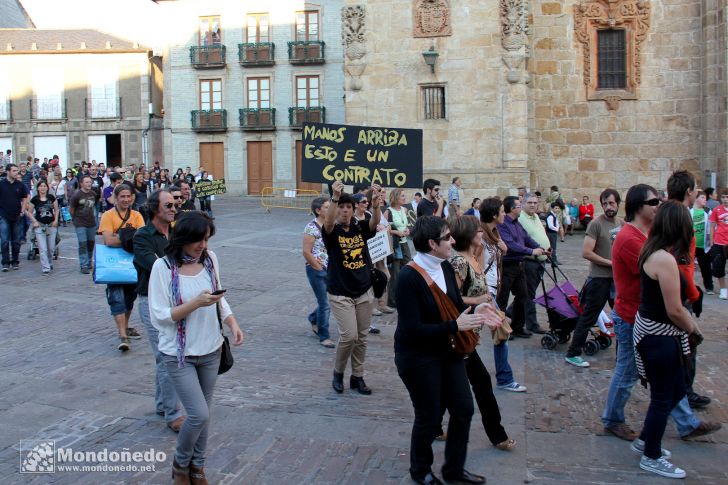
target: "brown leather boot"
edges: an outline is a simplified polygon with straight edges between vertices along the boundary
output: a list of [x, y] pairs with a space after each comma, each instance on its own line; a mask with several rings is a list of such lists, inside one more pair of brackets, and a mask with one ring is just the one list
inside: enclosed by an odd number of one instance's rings
[[201, 467], [199, 468], [190, 465], [190, 471], [189, 476], [191, 485], [209, 485], [204, 473], [204, 468]]
[[173, 484], [176, 485], [191, 485], [190, 478], [190, 467], [181, 467], [176, 461], [176, 459], [173, 460], [172, 472]]

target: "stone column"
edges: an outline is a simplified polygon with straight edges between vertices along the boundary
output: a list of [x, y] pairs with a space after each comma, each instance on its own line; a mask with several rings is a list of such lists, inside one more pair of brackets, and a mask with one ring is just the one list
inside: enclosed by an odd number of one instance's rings
[[527, 168], [528, 160], [528, 96], [527, 85], [529, 78], [526, 68], [526, 61], [529, 56], [528, 39], [528, 0], [500, 0], [500, 9], [502, 32], [502, 43], [504, 50], [502, 58], [507, 69], [506, 78], [508, 84], [501, 88], [503, 121], [502, 140], [503, 145], [502, 156], [503, 168]]

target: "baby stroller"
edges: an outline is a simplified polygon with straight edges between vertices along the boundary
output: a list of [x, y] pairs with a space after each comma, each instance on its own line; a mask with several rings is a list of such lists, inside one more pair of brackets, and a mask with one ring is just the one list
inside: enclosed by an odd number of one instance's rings
[[[34, 229], [31, 232], [29, 243], [30, 245], [28, 250], [27, 259], [32, 260], [38, 259], [40, 257], [40, 253]], [[57, 231], [55, 241], [55, 249], [53, 255], [53, 259], [57, 261], [59, 254], [59, 243], [61, 239], [59, 231], [58, 233]]]
[[[551, 350], [555, 349], [557, 345], [568, 342], [575, 327], [582, 310], [579, 301], [579, 293], [571, 283], [568, 278], [559, 267], [551, 264], [551, 272], [547, 271], [543, 272], [552, 280], [554, 286], [547, 292], [545, 288], [545, 282], [543, 277], [541, 283], [543, 295], [535, 299], [534, 302], [546, 308], [549, 324], [549, 331], [542, 337], [541, 344], [544, 349]], [[605, 349], [611, 346], [613, 334], [607, 316], [603, 311], [599, 321], [599, 330], [590, 329], [589, 332], [592, 338], [587, 340], [584, 346], [584, 353], [590, 356], [595, 354], [601, 349]], [[562, 283], [558, 283], [557, 272], [565, 279]]]

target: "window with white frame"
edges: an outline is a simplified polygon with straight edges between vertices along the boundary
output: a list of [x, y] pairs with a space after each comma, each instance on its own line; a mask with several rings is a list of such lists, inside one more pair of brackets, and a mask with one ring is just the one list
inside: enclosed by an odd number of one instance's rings
[[269, 42], [269, 17], [267, 13], [260, 13], [258, 14], [248, 14], [247, 19], [247, 43], [262, 43]]
[[105, 68], [101, 69], [95, 69], [89, 72], [89, 96], [87, 104], [88, 115], [92, 118], [115, 118], [119, 116], [119, 108], [117, 86], [118, 74], [118, 70], [114, 68]]
[[247, 82], [248, 108], [253, 109], [265, 109], [270, 108], [270, 78], [249, 78]]
[[200, 109], [205, 111], [218, 110], [222, 109], [222, 81], [219, 79], [214, 79], [210, 80], [200, 80]]
[[319, 76], [297, 76], [296, 79], [297, 103], [296, 107], [303, 108], [310, 108], [319, 107]]
[[31, 115], [34, 119], [62, 119], [65, 115], [64, 110], [63, 87], [63, 72], [44, 69], [33, 70], [34, 109]]

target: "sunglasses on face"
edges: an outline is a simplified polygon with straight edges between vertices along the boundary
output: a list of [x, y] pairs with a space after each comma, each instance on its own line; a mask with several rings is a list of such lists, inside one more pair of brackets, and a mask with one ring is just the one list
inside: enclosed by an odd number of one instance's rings
[[647, 200], [642, 204], [654, 207], [660, 205], [661, 201], [657, 198], [654, 198], [652, 199]]
[[448, 241], [451, 237], [451, 233], [449, 232], [435, 239], [433, 240], [437, 242]]
[[167, 209], [171, 209], [175, 207], [174, 203], [167, 203], [162, 205]]
[[368, 201], [366, 200], [362, 200], [357, 203], [361, 204], [368, 204]]
[[183, 197], [181, 196], [173, 196], [173, 197], [175, 200], [180, 199]]

